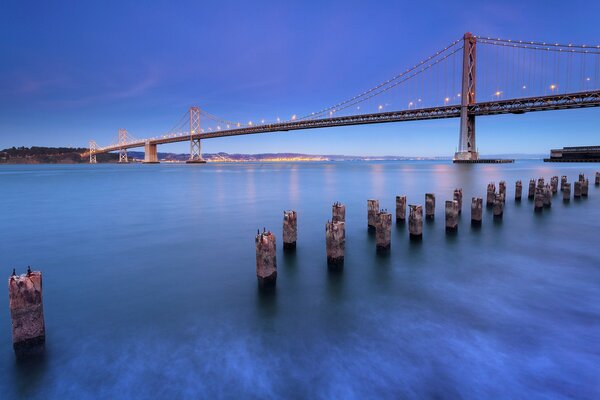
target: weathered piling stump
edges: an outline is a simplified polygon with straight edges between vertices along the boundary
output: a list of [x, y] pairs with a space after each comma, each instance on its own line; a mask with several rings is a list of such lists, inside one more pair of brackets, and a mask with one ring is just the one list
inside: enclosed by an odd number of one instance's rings
[[458, 218], [459, 208], [458, 201], [455, 200], [445, 201], [445, 224], [446, 232], [456, 232], [458, 228]]
[[528, 194], [528, 199], [533, 199], [535, 194], [536, 184], [534, 179], [531, 179], [529, 183]]
[[581, 197], [582, 187], [582, 182], [578, 180], [574, 182], [574, 198], [579, 198]]
[[434, 219], [435, 215], [435, 194], [431, 193], [427, 193], [425, 196], [425, 213], [426, 219]]
[[504, 200], [506, 197], [506, 182], [504, 181], [500, 181], [499, 184], [499, 194], [503, 196], [502, 197]]
[[345, 222], [345, 205], [339, 202], [337, 202], [332, 205], [332, 221]]
[[596, 172], [595, 175], [595, 184], [596, 186], [600, 185], [600, 172]]
[[341, 221], [328, 221], [326, 225], [326, 250], [328, 269], [337, 270], [343, 269], [345, 249], [345, 222]]
[[396, 196], [396, 222], [404, 222], [406, 218], [406, 196]]
[[376, 230], [376, 246], [377, 252], [381, 252], [380, 253], [389, 251], [391, 244], [391, 233], [392, 215], [385, 210], [381, 210], [378, 215]]
[[274, 234], [270, 231], [266, 232], [263, 228], [263, 232], [258, 232], [255, 240], [256, 244], [256, 273], [257, 275], [259, 288], [264, 289], [274, 288], [276, 284], [277, 273], [276, 254], [276, 239]]
[[458, 202], [458, 213], [460, 214], [462, 211], [462, 203], [463, 195], [462, 188], [458, 189], [456, 189], [454, 190], [453, 199], [454, 200]]
[[374, 231], [376, 228], [377, 219], [377, 215], [379, 212], [379, 200], [375, 200], [371, 199], [367, 200], [368, 214], [368, 227], [370, 231]]
[[567, 183], [568, 179], [567, 181], [567, 176], [563, 176], [565, 175], [561, 176], [560, 190], [563, 191], [566, 183]]
[[585, 180], [581, 182], [581, 196], [583, 197], [587, 197], [588, 195], [589, 181], [590, 180], [586, 179]]
[[544, 178], [539, 178], [537, 182], [537, 188], [543, 189], [545, 186], [545, 182]]
[[535, 191], [534, 202], [534, 210], [539, 210], [543, 209], [544, 203], [544, 189], [539, 187], [536, 187]]
[[17, 358], [24, 358], [42, 353], [45, 345], [45, 327], [43, 310], [42, 287], [42, 274], [38, 271], [32, 271], [28, 267], [28, 273], [21, 275], [16, 275], [13, 269], [13, 275], [9, 277], [8, 281], [9, 293], [9, 305], [12, 323], [12, 334], [13, 348]]
[[411, 239], [418, 239], [422, 238], [423, 216], [423, 211], [421, 205], [409, 205], [409, 222], [408, 227], [409, 231], [409, 235]]
[[564, 183], [562, 191], [563, 195], [563, 201], [570, 201], [571, 187], [571, 183]]
[[520, 201], [522, 197], [522, 184], [521, 180], [517, 180], [515, 186], [515, 201]]
[[504, 200], [504, 195], [499, 193], [495, 197], [493, 205], [493, 215], [495, 219], [499, 219], [502, 218], [503, 214]]
[[488, 206], [492, 206], [495, 198], [496, 192], [495, 184], [492, 182], [487, 185], [487, 192], [486, 205]]
[[297, 233], [297, 215], [296, 211], [290, 210], [292, 211], [284, 211], [283, 230], [283, 248], [288, 251], [296, 249]]
[[552, 187], [549, 183], [544, 186], [543, 193], [543, 204], [544, 208], [548, 208], [551, 207], [553, 191], [552, 192]]
[[550, 183], [552, 192], [553, 194], [558, 192], [558, 176], [553, 176], [551, 179]]
[[483, 202], [482, 198], [477, 197], [473, 197], [472, 199], [471, 208], [471, 223], [474, 225], [480, 225], [482, 221], [482, 217], [483, 213], [482, 206]]
[[585, 180], [585, 176], [584, 173], [579, 173], [579, 178], [577, 179], [581, 182], [583, 182]]

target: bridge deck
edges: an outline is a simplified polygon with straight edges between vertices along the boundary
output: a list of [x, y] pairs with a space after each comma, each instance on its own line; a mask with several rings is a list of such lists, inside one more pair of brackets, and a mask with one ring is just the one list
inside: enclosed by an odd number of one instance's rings
[[[192, 134], [193, 139], [204, 139], [274, 132], [368, 124], [450, 118], [460, 117], [460, 105], [449, 105], [437, 107], [356, 115], [285, 122], [211, 132]], [[591, 107], [600, 106], [600, 90], [567, 94], [560, 94], [537, 97], [480, 102], [469, 107], [469, 112], [477, 116], [504, 114], [520, 114], [528, 112]], [[124, 149], [140, 147], [145, 146], [145, 140], [121, 145], [117, 145], [99, 149], [94, 153], [99, 154]], [[181, 136], [152, 139], [148, 142], [153, 145], [190, 141], [190, 136]]]

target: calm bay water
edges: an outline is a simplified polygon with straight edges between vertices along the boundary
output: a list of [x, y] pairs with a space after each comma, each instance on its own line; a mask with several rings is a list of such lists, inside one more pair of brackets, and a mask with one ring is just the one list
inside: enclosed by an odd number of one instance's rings
[[[218, 165], [140, 165], [4, 166], [0, 168], [2, 223], [0, 265], [6, 279], [14, 266], [23, 273], [28, 265], [43, 271], [47, 347], [44, 359], [31, 363], [16, 363], [12, 350], [7, 285], [0, 286], [0, 291], [0, 381], [1, 398], [356, 398], [600, 398], [600, 251], [600, 189], [593, 186], [593, 175], [600, 165], [523, 162], [507, 165], [453, 165], [447, 162], [346, 162]], [[409, 203], [424, 203], [424, 192], [437, 193], [436, 222], [425, 222], [423, 242], [409, 242], [406, 225], [393, 225], [391, 254], [376, 255], [374, 236], [367, 233], [366, 199], [378, 198], [382, 207], [394, 210], [395, 194], [407, 194]], [[564, 204], [557, 194], [550, 209], [537, 214], [526, 197], [529, 178], [567, 175], [572, 182], [583, 171], [592, 180], [589, 198]], [[278, 240], [278, 279], [275, 294], [260, 294], [256, 283], [254, 235], [263, 226], [275, 232]], [[346, 261], [342, 275], [329, 274], [326, 267], [324, 228], [335, 200], [347, 206]], [[507, 180], [508, 196], [503, 221], [494, 223], [490, 210], [485, 210], [481, 229], [470, 227], [470, 197], [484, 197], [488, 181]], [[464, 189], [463, 211], [457, 236], [445, 235], [443, 203], [457, 186]], [[298, 210], [298, 249], [293, 255], [282, 253], [281, 231], [284, 208]], [[514, 181], [523, 180], [524, 200], [514, 203]]]

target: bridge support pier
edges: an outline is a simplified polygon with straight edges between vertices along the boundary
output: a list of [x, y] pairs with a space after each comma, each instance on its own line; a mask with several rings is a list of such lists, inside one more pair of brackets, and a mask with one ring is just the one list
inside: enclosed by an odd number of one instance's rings
[[159, 163], [157, 153], [157, 145], [153, 144], [146, 140], [145, 145], [145, 154], [143, 163], [148, 164], [155, 164]]
[[469, 107], [475, 104], [476, 72], [476, 38], [470, 33], [466, 33], [464, 37], [462, 77], [461, 106], [460, 129], [459, 144], [458, 151], [455, 153], [454, 160], [456, 162], [477, 160], [479, 158], [476, 150], [475, 135], [475, 115], [469, 111]]

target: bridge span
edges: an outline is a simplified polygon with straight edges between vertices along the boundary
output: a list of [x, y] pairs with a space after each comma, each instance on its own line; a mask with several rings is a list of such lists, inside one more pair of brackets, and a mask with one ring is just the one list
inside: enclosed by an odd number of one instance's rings
[[[595, 107], [600, 106], [600, 74], [600, 47], [565, 45], [483, 38], [478, 38], [468, 33], [459, 40], [432, 56], [397, 76], [353, 98], [300, 118], [293, 116], [290, 120], [271, 123], [248, 123], [244, 124], [222, 120], [202, 111], [197, 107], [191, 107], [185, 117], [185, 124], [189, 123], [189, 129], [182, 133], [165, 135], [161, 137], [139, 140], [128, 140], [126, 130], [119, 130], [119, 143], [99, 148], [94, 141], [90, 141], [89, 157], [91, 163], [95, 163], [97, 154], [119, 151], [121, 162], [127, 162], [127, 149], [145, 147], [145, 163], [157, 163], [157, 145], [190, 141], [190, 162], [203, 162], [201, 152], [201, 140], [213, 138], [298, 130], [382, 123], [451, 118], [460, 118], [459, 150], [455, 155], [455, 161], [471, 161], [479, 159], [475, 142], [475, 117], [502, 114], [521, 114], [530, 112]], [[549, 54], [556, 53], [552, 74], [552, 82], [566, 81], [564, 92], [560, 92], [558, 83], [544, 84], [546, 77], [539, 78], [540, 82], [539, 86], [544, 93], [531, 96], [516, 96], [512, 98], [502, 98], [503, 91], [496, 90], [491, 101], [475, 101], [476, 63], [476, 43], [482, 43], [517, 52], [518, 61], [523, 62], [527, 50]], [[376, 112], [338, 115], [339, 111], [348, 110], [357, 105], [357, 110], [370, 99], [375, 98], [404, 83], [411, 80], [444, 63], [455, 54], [460, 54], [462, 63], [460, 74], [461, 91], [452, 98], [457, 104], [448, 104], [451, 100], [449, 96], [444, 97], [444, 104], [430, 107], [416, 107], [422, 103], [420, 96], [413, 96], [416, 100], [407, 102], [407, 108], [391, 111], [383, 110], [381, 104]], [[596, 68], [592, 71], [586, 70], [583, 63], [581, 77], [585, 84], [577, 86], [570, 83], [574, 57], [584, 58], [591, 56]], [[537, 76], [527, 78], [525, 72], [516, 77], [514, 64], [512, 74], [506, 73], [507, 79], [519, 79], [535, 84], [538, 80]], [[216, 128], [201, 128], [201, 118], [217, 122]], [[569, 57], [566, 71], [560, 71], [559, 60], [565, 54]], [[588, 90], [573, 91], [568, 88], [581, 87]], [[524, 84], [520, 87], [524, 93], [528, 86]], [[540, 56], [541, 61], [547, 64], [549, 60]], [[593, 79], [589, 76], [594, 76], [594, 86], [588, 83]], [[536, 54], [532, 59], [537, 61]]]

